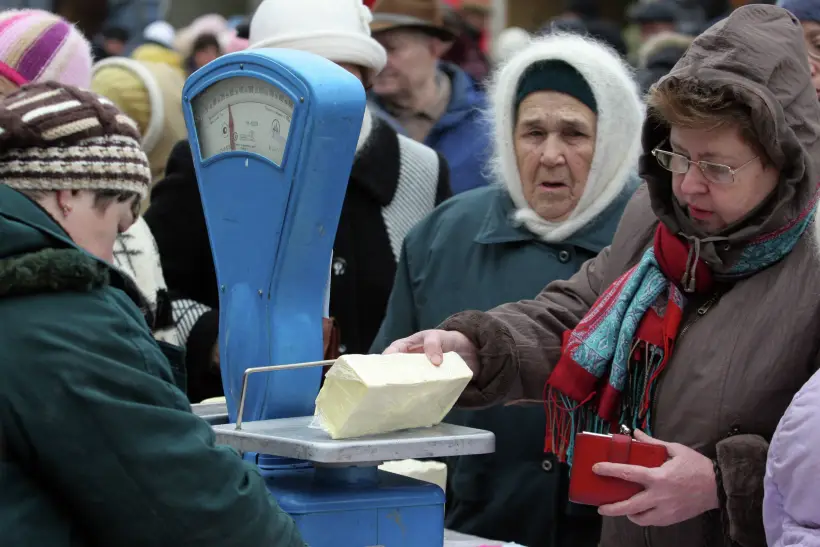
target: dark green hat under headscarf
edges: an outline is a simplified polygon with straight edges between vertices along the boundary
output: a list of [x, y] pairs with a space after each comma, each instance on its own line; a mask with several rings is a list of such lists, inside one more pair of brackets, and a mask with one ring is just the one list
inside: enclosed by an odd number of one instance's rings
[[590, 108], [597, 115], [597, 104], [592, 90], [585, 78], [573, 67], [564, 61], [556, 60], [546, 60], [537, 62], [528, 67], [521, 78], [516, 93], [514, 106], [516, 113], [521, 102], [530, 94], [541, 91], [556, 91], [572, 96]]

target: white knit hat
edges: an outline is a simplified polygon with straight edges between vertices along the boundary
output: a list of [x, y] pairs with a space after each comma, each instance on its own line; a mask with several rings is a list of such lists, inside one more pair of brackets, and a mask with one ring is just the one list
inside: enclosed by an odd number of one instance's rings
[[372, 15], [369, 9], [359, 0], [263, 0], [251, 19], [249, 40], [251, 49], [266, 48], [281, 48], [299, 50], [316, 54], [336, 63], [350, 63], [365, 68], [368, 72], [365, 76], [365, 83], [369, 81], [385, 67], [387, 58], [385, 49], [371, 37], [370, 26]]
[[169, 49], [173, 49], [174, 47], [175, 34], [176, 34], [174, 27], [165, 21], [155, 21], [147, 26], [143, 32], [143, 38], [147, 41], [154, 42], [164, 46]]

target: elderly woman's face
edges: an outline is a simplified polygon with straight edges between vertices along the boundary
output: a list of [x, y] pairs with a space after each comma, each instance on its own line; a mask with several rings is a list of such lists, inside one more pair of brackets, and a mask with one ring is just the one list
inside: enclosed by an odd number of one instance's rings
[[689, 169], [685, 174], [672, 173], [673, 192], [679, 202], [694, 221], [707, 233], [717, 233], [729, 225], [740, 220], [765, 200], [778, 184], [779, 173], [774, 167], [765, 165], [752, 146], [747, 144], [736, 127], [727, 127], [709, 130], [691, 129], [672, 127], [670, 141], [672, 151], [694, 161], [701, 161], [728, 166], [736, 171], [732, 182], [718, 185], [705, 177], [701, 169], [694, 164], [690, 164]]
[[52, 211], [51, 208], [47, 207], [77, 245], [93, 255], [109, 263], [113, 263], [113, 251], [117, 236], [128, 229], [136, 220], [139, 204], [139, 198], [135, 197], [125, 201], [113, 200], [104, 206], [96, 201], [94, 192], [89, 191], [61, 191], [56, 194], [56, 209]]
[[597, 116], [589, 107], [573, 97], [563, 93], [552, 91], [540, 91], [529, 95], [520, 103], [514, 133], [514, 147], [524, 195], [530, 207], [545, 220], [559, 222], [567, 219], [578, 204], [585, 188], [595, 149]]

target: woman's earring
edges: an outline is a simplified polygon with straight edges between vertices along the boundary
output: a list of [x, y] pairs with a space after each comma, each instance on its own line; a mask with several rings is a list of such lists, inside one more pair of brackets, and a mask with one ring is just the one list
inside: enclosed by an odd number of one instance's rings
[[65, 217], [67, 217], [71, 211], [72, 210], [70, 206], [68, 205], [62, 205], [62, 211]]

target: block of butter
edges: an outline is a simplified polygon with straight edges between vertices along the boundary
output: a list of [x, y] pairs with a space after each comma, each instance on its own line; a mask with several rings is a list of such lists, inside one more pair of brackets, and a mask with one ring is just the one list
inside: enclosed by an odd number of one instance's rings
[[422, 461], [411, 459], [410, 460], [390, 461], [379, 466], [380, 470], [387, 471], [392, 473], [438, 485], [441, 489], [446, 491], [447, 467], [445, 463], [436, 461]]
[[457, 353], [446, 353], [441, 366], [433, 366], [424, 354], [348, 355], [338, 358], [326, 375], [324, 384], [316, 400], [316, 414], [332, 439], [343, 439], [436, 425], [446, 416], [472, 378], [472, 371]]

